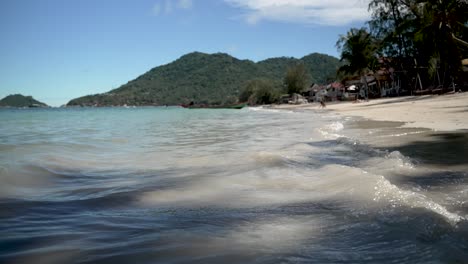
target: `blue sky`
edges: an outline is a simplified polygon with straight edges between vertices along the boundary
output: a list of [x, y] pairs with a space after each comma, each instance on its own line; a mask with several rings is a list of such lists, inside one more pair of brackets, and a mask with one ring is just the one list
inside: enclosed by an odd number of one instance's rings
[[238, 58], [257, 61], [273, 57], [286, 56], [299, 58], [314, 52], [323, 53], [338, 57], [335, 44], [340, 34], [345, 34], [349, 27], [361, 27], [369, 16], [365, 0], [156, 0], [39, 0], [1, 0], [0, 8], [0, 98], [10, 94], [18, 93], [29, 95], [52, 106], [59, 106], [74, 98], [85, 95], [105, 92], [121, 85], [154, 67], [171, 62], [188, 52], [197, 51], [209, 53], [226, 52]]

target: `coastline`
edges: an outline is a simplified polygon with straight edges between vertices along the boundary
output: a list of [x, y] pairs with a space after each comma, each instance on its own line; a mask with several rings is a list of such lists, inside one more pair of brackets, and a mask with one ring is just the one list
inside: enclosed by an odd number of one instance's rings
[[468, 170], [468, 160], [465, 155], [468, 151], [468, 93], [457, 93], [447, 95], [417, 96], [377, 99], [366, 102], [362, 101], [358, 103], [348, 102], [328, 103], [325, 109], [320, 109], [318, 103], [299, 105], [285, 105], [273, 106], [274, 109], [283, 109], [301, 111], [320, 111], [337, 114], [345, 118], [353, 118], [345, 125], [346, 129], [340, 132], [344, 136], [353, 138], [364, 144], [383, 151], [397, 151], [419, 163], [438, 170], [463, 171]]
[[[435, 131], [447, 131], [468, 130], [468, 93], [457, 93], [445, 95], [411, 96], [370, 100], [369, 102], [362, 101], [358, 103], [352, 102], [327, 103], [326, 109], [330, 110], [344, 116], [354, 116], [377, 121], [382, 121], [403, 122], [402, 127], [413, 128], [426, 128]], [[318, 110], [320, 104], [316, 103], [301, 105], [283, 105], [271, 106], [275, 109], [304, 110]]]

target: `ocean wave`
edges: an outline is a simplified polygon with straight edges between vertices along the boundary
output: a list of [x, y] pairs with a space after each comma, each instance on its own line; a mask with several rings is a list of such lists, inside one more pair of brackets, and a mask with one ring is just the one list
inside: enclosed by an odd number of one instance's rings
[[280, 154], [278, 153], [268, 152], [262, 151], [252, 155], [252, 156], [254, 163], [257, 167], [278, 167], [286, 165], [288, 162], [286, 158]]
[[249, 107], [248, 110], [253, 111], [259, 111], [273, 113], [287, 113], [291, 114], [296, 112], [290, 110], [284, 109], [274, 109], [267, 107], [259, 106], [257, 107]]
[[[390, 151], [383, 149], [378, 149], [374, 147], [362, 143], [358, 140], [346, 137], [340, 137], [336, 139], [337, 144], [345, 145], [355, 152], [365, 154], [370, 158], [383, 158], [388, 162], [393, 161], [389, 167], [405, 167], [411, 169], [415, 167], [416, 161], [409, 157], [404, 155], [400, 152], [396, 150], [394, 151]], [[378, 163], [383, 162], [380, 160], [375, 162]], [[378, 166], [379, 168], [382, 166]]]
[[415, 161], [409, 157], [402, 154], [401, 152], [397, 151], [393, 151], [389, 153], [384, 156], [388, 159], [396, 160], [397, 162], [397, 166], [401, 167], [412, 168], [410, 169], [415, 168]]
[[344, 128], [344, 124], [341, 122], [337, 121], [332, 123], [331, 123], [317, 129], [317, 130], [324, 138], [329, 139], [337, 139], [345, 136], [337, 133], [337, 132], [342, 131]]
[[[11, 132], [0, 147], [0, 227], [5, 235], [0, 238], [0, 244], [6, 245], [0, 253], [0, 262], [22, 263], [17, 257], [36, 255], [36, 259], [46, 259], [57, 250], [79, 249], [80, 254], [74, 259], [81, 263], [106, 262], [173, 262], [232, 262], [234, 257], [247, 257], [238, 262], [376, 262], [461, 262], [466, 259], [467, 206], [466, 174], [447, 175], [444, 171], [434, 176], [433, 168], [416, 162], [399, 152], [376, 148], [352, 137], [359, 133], [369, 134], [348, 124], [351, 119], [325, 112], [305, 111], [290, 115], [284, 110], [252, 109], [237, 111], [161, 111], [148, 107], [135, 116], [131, 111], [88, 109], [84, 112], [44, 119], [33, 129], [49, 131], [40, 138], [29, 137], [27, 144]], [[64, 124], [71, 124], [70, 133], [65, 130], [53, 131]], [[21, 126], [13, 122], [6, 130], [14, 131]], [[83, 135], [88, 126], [96, 130]]]
[[39, 192], [38, 189], [49, 186], [54, 176], [54, 174], [43, 168], [39, 166], [30, 165], [20, 166], [10, 165], [5, 166], [0, 166], [0, 198], [5, 197], [28, 196], [32, 194], [36, 194]]
[[455, 213], [449, 212], [446, 207], [432, 200], [425, 195], [420, 192], [413, 191], [407, 190], [402, 189], [395, 185], [391, 183], [384, 177], [380, 176], [375, 186], [375, 194], [374, 201], [378, 202], [383, 201], [387, 202], [393, 207], [408, 206], [411, 208], [423, 208], [429, 210], [442, 216], [448, 221], [452, 224], [456, 224], [462, 221], [467, 219]]
[[[379, 174], [387, 172], [391, 175], [398, 169], [398, 173], [402, 173], [401, 169], [408, 170], [415, 170], [417, 162], [411, 158], [398, 151], [390, 151], [383, 149], [378, 149], [372, 146], [362, 143], [356, 139], [340, 135], [335, 132], [343, 131], [344, 127], [341, 122], [334, 122], [318, 129], [324, 137], [329, 139], [333, 139], [339, 147], [341, 145], [350, 149], [350, 153], [354, 153], [356, 159], [341, 164], [345, 166], [357, 166], [355, 168], [372, 177], [366, 177], [368, 182], [374, 182], [374, 187], [375, 191], [371, 198], [376, 202], [380, 202], [384, 201], [392, 208], [398, 207], [421, 208], [428, 210], [444, 217], [450, 223], [455, 225], [460, 222], [467, 219], [456, 213], [451, 212], [443, 205], [434, 201], [420, 191], [408, 190], [391, 183], [386, 177]], [[369, 192], [364, 190], [370, 185], [358, 186], [352, 184], [349, 186], [354, 186], [364, 194]], [[362, 176], [357, 173], [353, 177], [357, 182]], [[337, 153], [332, 151], [330, 156], [336, 156]], [[389, 136], [402, 136], [402, 134], [393, 134]], [[423, 133], [418, 131], [403, 134], [413, 133]], [[341, 183], [346, 183], [346, 180]]]

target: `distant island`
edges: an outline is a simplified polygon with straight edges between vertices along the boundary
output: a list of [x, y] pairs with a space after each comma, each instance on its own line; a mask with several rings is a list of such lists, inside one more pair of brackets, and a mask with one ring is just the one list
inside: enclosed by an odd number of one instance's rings
[[26, 96], [19, 94], [12, 94], [14, 95], [9, 95], [0, 100], [0, 107], [19, 107], [17, 108], [24, 107], [48, 107], [48, 105], [39, 101], [35, 100], [32, 96]]
[[267, 59], [256, 63], [249, 60], [241, 60], [224, 53], [207, 54], [199, 52], [194, 52], [185, 55], [171, 63], [154, 68], [114, 90], [100, 94], [89, 95], [71, 100], [66, 106], [112, 106], [133, 105], [137, 106], [146, 105], [170, 105], [185, 104], [191, 102], [213, 105], [228, 104], [235, 102], [247, 82], [254, 79], [268, 79], [277, 86], [282, 86], [284, 77], [288, 68], [300, 63], [304, 64], [310, 76], [310, 83], [325, 83], [336, 76], [336, 72], [341, 64], [337, 58], [325, 54], [313, 53], [300, 59], [285, 57]]

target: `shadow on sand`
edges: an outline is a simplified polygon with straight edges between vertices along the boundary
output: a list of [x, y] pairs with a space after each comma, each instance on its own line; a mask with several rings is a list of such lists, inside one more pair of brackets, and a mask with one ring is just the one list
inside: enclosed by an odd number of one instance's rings
[[456, 165], [468, 165], [468, 131], [462, 131], [460, 132], [456, 132], [436, 133], [430, 134], [420, 140], [412, 141], [398, 147], [390, 146], [381, 147], [390, 151], [399, 151], [403, 154], [417, 160], [422, 163], [428, 165], [447, 165], [451, 166]]
[[428, 95], [426, 96], [412, 96], [402, 97], [398, 99], [394, 100], [387, 101], [381, 100], [373, 100], [371, 101], [367, 104], [361, 105], [364, 107], [371, 107], [381, 105], [387, 105], [399, 103], [408, 102], [413, 102], [430, 99], [434, 98], [436, 96]]

